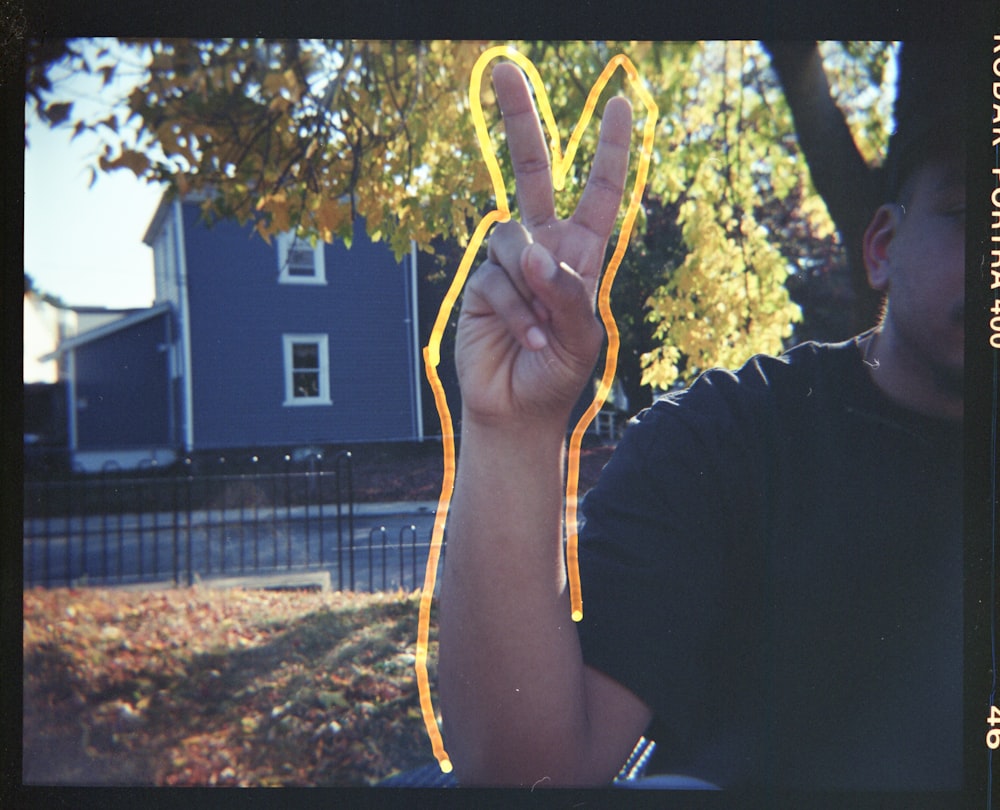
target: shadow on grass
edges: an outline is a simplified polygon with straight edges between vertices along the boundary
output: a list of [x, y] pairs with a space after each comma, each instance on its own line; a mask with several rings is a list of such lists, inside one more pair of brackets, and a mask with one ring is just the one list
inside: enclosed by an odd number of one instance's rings
[[75, 650], [45, 642], [24, 651], [24, 778], [26, 783], [89, 785], [370, 785], [395, 772], [426, 763], [431, 752], [420, 714], [413, 666], [418, 600], [413, 596], [375, 600], [360, 598], [343, 607], [320, 610], [278, 625], [262, 617], [251, 626], [233, 627], [232, 643], [193, 656], [183, 648], [137, 653], [113, 673], [102, 667], [100, 650]]

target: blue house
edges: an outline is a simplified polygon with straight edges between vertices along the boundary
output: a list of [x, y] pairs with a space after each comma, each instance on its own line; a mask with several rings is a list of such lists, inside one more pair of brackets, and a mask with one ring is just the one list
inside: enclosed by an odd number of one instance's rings
[[155, 301], [151, 308], [132, 313], [64, 341], [53, 355], [61, 358], [67, 390], [69, 452], [75, 467], [94, 471], [112, 462], [122, 467], [169, 463], [183, 454], [251, 447], [294, 447], [378, 441], [421, 441], [425, 434], [425, 410], [434, 411], [423, 380], [416, 250], [399, 262], [385, 244], [372, 242], [357, 221], [350, 251], [341, 243], [312, 245], [287, 233], [267, 244], [249, 228], [228, 220], [206, 226], [196, 201], [163, 198], [143, 240], [154, 249]]

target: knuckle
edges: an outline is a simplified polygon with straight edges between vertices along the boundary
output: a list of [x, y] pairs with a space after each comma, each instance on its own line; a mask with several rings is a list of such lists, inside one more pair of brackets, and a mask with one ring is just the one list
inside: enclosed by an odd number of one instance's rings
[[487, 261], [482, 264], [470, 278], [467, 287], [491, 303], [493, 307], [499, 311], [507, 309], [518, 296], [517, 292], [509, 275], [502, 266], [492, 261]]
[[597, 192], [609, 195], [616, 198], [620, 198], [624, 192], [624, 188], [623, 184], [604, 176], [592, 176], [589, 180], [587, 186]]
[[520, 255], [525, 246], [531, 241], [525, 228], [518, 222], [511, 220], [496, 225], [487, 243], [487, 259], [501, 268], [516, 270], [519, 265]]
[[510, 219], [495, 225], [489, 240], [489, 245], [495, 244], [502, 246], [506, 242], [525, 238], [525, 229], [520, 223], [513, 219]]
[[471, 276], [469, 282], [469, 286], [475, 285], [477, 288], [486, 289], [495, 286], [500, 278], [504, 275], [502, 270], [496, 262], [491, 260], [487, 260], [481, 264]]
[[491, 289], [495, 288], [496, 283], [495, 276], [498, 269], [497, 265], [491, 261], [486, 261], [481, 264], [472, 272], [467, 281], [463, 293], [463, 297], [467, 297], [470, 295], [476, 295], [489, 298]]
[[531, 154], [519, 155], [511, 158], [515, 174], [520, 177], [523, 176], [529, 176], [540, 173], [550, 173], [550, 166], [548, 157], [545, 153], [537, 154]]

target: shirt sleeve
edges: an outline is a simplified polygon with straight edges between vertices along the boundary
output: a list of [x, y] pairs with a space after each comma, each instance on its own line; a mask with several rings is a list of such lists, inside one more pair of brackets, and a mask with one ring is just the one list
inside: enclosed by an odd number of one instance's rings
[[754, 630], [743, 621], [753, 613], [751, 603], [767, 597], [760, 591], [762, 560], [757, 540], [765, 516], [766, 486], [767, 387], [759, 368], [747, 366], [737, 374], [722, 371], [705, 374], [683, 394], [661, 400], [633, 420], [595, 488], [585, 498], [580, 536], [580, 563], [584, 617], [579, 627], [585, 662], [622, 683], [653, 709], [658, 728], [657, 743], [695, 757], [700, 729], [718, 727], [736, 683], [733, 675], [753, 657]]

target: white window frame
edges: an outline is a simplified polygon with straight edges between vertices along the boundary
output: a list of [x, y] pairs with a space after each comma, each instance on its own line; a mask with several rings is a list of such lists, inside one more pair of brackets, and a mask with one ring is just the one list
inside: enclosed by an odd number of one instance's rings
[[[285, 393], [284, 405], [293, 407], [302, 406], [331, 405], [329, 371], [329, 337], [325, 334], [308, 334], [290, 333], [282, 335], [283, 345]], [[298, 344], [316, 344], [318, 353], [319, 394], [313, 397], [295, 396], [294, 387], [294, 346]]]
[[[320, 240], [315, 247], [310, 247], [308, 240], [303, 237], [298, 236], [293, 232], [285, 232], [278, 235], [276, 241], [279, 272], [279, 283], [290, 284], [326, 285], [324, 249], [324, 243]], [[291, 272], [293, 267], [301, 269], [307, 266], [303, 264], [289, 265], [289, 255], [294, 247], [296, 253], [307, 251], [312, 252], [312, 272], [308, 274]]]

